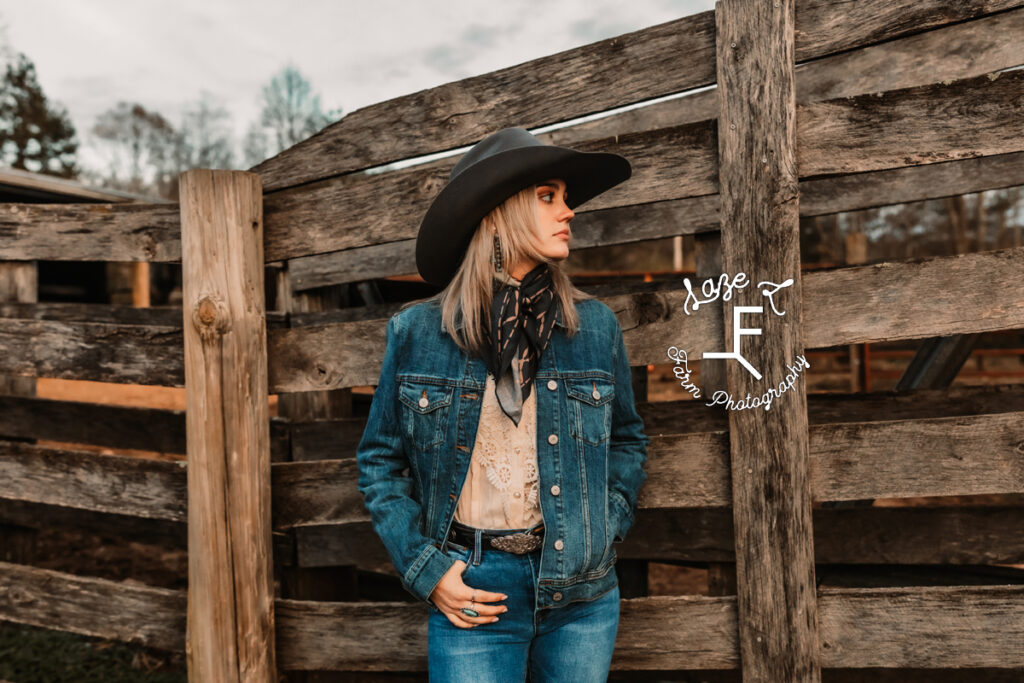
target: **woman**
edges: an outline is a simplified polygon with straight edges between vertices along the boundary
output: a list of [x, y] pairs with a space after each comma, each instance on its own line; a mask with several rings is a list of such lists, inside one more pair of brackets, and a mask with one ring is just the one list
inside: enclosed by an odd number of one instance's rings
[[480, 141], [457, 164], [423, 219], [416, 243], [417, 268], [425, 280], [443, 289], [437, 296], [398, 311], [387, 323], [385, 355], [367, 426], [357, 450], [360, 489], [375, 528], [407, 590], [430, 606], [428, 633], [429, 672], [431, 681], [524, 681], [528, 670], [533, 681], [606, 681], [620, 615], [614, 543], [622, 541], [633, 522], [648, 440], [636, 409], [621, 328], [609, 307], [573, 287], [559, 265], [568, 256], [573, 208], [629, 178], [632, 168], [622, 156], [545, 145], [523, 128], [505, 128]]

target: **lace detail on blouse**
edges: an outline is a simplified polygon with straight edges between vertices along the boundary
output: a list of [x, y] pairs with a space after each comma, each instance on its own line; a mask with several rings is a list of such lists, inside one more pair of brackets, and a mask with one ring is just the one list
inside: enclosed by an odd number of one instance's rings
[[503, 413], [495, 395], [494, 378], [488, 375], [482, 406], [476, 441], [466, 483], [457, 507], [456, 518], [459, 522], [482, 528], [527, 528], [542, 520], [539, 507], [539, 487], [536, 458], [536, 385], [523, 405], [523, 416], [518, 427]]

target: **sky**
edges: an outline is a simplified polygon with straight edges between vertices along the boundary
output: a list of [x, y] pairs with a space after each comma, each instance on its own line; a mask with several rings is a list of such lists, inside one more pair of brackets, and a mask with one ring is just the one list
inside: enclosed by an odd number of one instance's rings
[[715, 8], [713, 0], [503, 0], [499, 2], [460, 0], [298, 0], [292, 4], [262, 0], [176, 0], [170, 3], [152, 0], [0, 0], [0, 38], [35, 62], [38, 79], [49, 99], [67, 108], [80, 138], [79, 160], [87, 166], [103, 162], [89, 130], [100, 113], [122, 100], [138, 102], [179, 126], [182, 110], [206, 91], [230, 111], [237, 148], [248, 126], [259, 117], [261, 87], [286, 65], [295, 66], [310, 83], [325, 112], [341, 108], [342, 114], [378, 102]]

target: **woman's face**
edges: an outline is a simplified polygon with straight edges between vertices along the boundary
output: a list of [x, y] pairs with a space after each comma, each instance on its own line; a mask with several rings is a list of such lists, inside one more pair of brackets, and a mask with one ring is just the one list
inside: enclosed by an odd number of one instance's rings
[[[560, 179], [550, 179], [536, 185], [535, 189], [538, 218], [536, 229], [541, 253], [545, 256], [554, 260], [564, 260], [569, 256], [570, 222], [575, 214], [566, 203], [568, 197], [566, 183]], [[519, 279], [539, 264], [530, 258], [528, 262], [513, 269], [512, 276]]]

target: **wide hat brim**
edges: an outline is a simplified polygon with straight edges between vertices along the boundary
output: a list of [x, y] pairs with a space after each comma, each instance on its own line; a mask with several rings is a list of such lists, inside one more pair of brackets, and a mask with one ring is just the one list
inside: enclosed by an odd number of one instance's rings
[[567, 205], [573, 209], [631, 177], [631, 167], [627, 159], [614, 153], [581, 151], [550, 145], [537, 145], [504, 150], [481, 160], [452, 178], [435, 198], [424, 217], [419, 230], [415, 249], [417, 269], [425, 281], [440, 287], [446, 287], [459, 268], [473, 234], [484, 217], [498, 205], [527, 186], [552, 178], [565, 180], [568, 196]]

